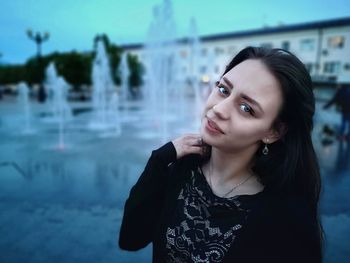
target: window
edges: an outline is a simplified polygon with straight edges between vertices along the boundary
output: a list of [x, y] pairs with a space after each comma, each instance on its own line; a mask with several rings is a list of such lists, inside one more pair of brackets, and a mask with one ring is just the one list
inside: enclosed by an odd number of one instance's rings
[[205, 66], [201, 66], [199, 69], [201, 74], [202, 72], [203, 74], [206, 73], [207, 69], [207, 67]]
[[228, 49], [228, 53], [231, 54], [235, 53], [236, 51], [236, 47], [234, 46], [229, 46]]
[[180, 57], [183, 58], [187, 58], [187, 51], [185, 50], [181, 50], [180, 53]]
[[290, 47], [290, 42], [288, 41], [283, 41], [281, 47], [283, 49], [289, 51]]
[[273, 47], [272, 43], [263, 43], [262, 42], [261, 47], [266, 48], [272, 48]]
[[339, 49], [344, 47], [344, 44], [345, 40], [344, 36], [336, 36], [332, 37], [329, 37], [328, 40], [328, 47], [334, 49]]
[[300, 50], [303, 51], [313, 51], [315, 48], [315, 39], [303, 39], [302, 41], [301, 39], [300, 46]]
[[224, 53], [224, 49], [219, 47], [216, 47], [215, 49], [215, 53], [216, 55], [220, 55]]
[[206, 50], [208, 49], [205, 48], [201, 49], [201, 54], [202, 56], [206, 56], [208, 51]]
[[341, 66], [340, 62], [334, 61], [330, 61], [332, 62], [325, 62], [324, 65], [324, 73], [340, 73], [340, 70]]

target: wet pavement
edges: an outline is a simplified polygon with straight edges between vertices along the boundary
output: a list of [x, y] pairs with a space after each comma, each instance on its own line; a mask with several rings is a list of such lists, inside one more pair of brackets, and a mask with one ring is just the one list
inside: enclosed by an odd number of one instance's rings
[[[43, 121], [40, 112], [44, 110], [42, 105], [33, 105], [33, 126], [37, 131], [32, 134], [23, 134], [23, 117], [20, 110], [11, 100], [0, 101], [0, 163], [0, 262], [151, 262], [151, 246], [137, 252], [126, 252], [119, 249], [117, 243], [124, 203], [131, 187], [137, 180], [152, 150], [159, 147], [163, 142], [158, 138], [142, 136], [150, 127], [137, 121], [124, 124], [121, 137], [106, 136], [86, 129], [89, 112], [76, 115], [66, 128], [67, 132], [65, 136], [66, 146], [64, 150], [57, 148], [57, 127], [52, 123]], [[321, 216], [326, 236], [325, 262], [347, 262], [350, 257], [350, 195], [350, 141], [340, 142], [332, 137], [326, 138], [322, 131], [324, 124], [328, 123], [332, 129], [339, 125], [340, 115], [332, 109], [323, 111], [318, 102], [313, 138], [317, 154], [320, 162], [323, 185], [320, 207]]]

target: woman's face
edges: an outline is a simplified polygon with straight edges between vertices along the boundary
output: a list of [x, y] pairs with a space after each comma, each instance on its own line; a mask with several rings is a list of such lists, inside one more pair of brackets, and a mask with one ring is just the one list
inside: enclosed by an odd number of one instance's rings
[[209, 144], [222, 150], [230, 152], [238, 152], [253, 146], [256, 151], [262, 140], [269, 139], [269, 144], [279, 139], [276, 133], [271, 127], [282, 105], [282, 93], [278, 82], [261, 61], [253, 59], [248, 59], [237, 65], [224, 75], [213, 89], [206, 103], [202, 117], [201, 134], [204, 141]]

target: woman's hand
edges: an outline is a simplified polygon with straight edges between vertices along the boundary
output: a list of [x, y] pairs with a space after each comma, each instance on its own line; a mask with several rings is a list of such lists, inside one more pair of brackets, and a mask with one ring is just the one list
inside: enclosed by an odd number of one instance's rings
[[203, 156], [204, 155], [207, 148], [207, 146], [203, 141], [200, 135], [201, 134], [185, 134], [180, 137], [176, 139], [172, 140], [172, 142], [176, 150], [177, 155], [177, 159], [179, 159], [184, 156], [190, 154], [199, 154]]

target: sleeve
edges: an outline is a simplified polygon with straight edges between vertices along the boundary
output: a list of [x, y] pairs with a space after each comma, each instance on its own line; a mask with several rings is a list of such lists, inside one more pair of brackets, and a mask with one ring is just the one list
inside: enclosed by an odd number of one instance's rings
[[153, 151], [149, 159], [145, 168], [137, 182], [132, 188], [125, 204], [123, 217], [119, 237], [119, 245], [121, 249], [134, 251], [142, 248], [146, 246], [151, 242], [154, 231], [161, 213], [166, 188], [167, 176], [169, 173], [169, 167], [172, 162], [176, 161], [176, 150], [172, 142], [169, 142], [158, 149]]

